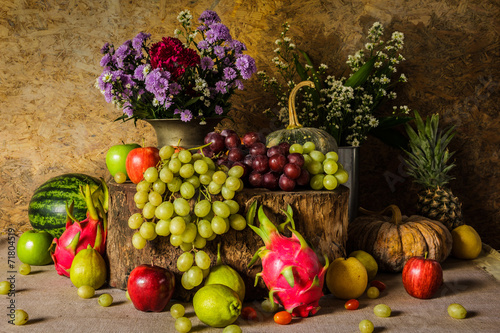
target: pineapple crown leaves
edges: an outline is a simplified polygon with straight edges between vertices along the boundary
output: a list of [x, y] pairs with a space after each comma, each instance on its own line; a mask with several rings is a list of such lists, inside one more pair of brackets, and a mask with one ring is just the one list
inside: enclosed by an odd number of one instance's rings
[[455, 125], [446, 130], [441, 130], [438, 128], [439, 122], [439, 115], [435, 114], [428, 118], [424, 121], [416, 110], [415, 114], [416, 132], [409, 124], [405, 124], [406, 130], [409, 137], [409, 151], [405, 150], [407, 157], [405, 161], [407, 164], [407, 173], [413, 177], [415, 182], [426, 187], [436, 188], [444, 185], [453, 179], [448, 173], [455, 166], [453, 163], [447, 164], [455, 152], [450, 153], [447, 147], [454, 135]]

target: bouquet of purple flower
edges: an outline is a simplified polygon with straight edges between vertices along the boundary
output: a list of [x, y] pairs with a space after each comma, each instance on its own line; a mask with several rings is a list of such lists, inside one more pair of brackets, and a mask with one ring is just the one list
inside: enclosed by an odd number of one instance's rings
[[[141, 32], [135, 38], [124, 43], [116, 49], [112, 44], [106, 43], [100, 51], [103, 55], [100, 64], [103, 68], [102, 74], [97, 78], [96, 86], [103, 94], [107, 102], [114, 104], [124, 112], [117, 120], [158, 119], [168, 119], [177, 118], [187, 122], [195, 119], [203, 123], [207, 117], [226, 117], [230, 109], [229, 99], [236, 89], [243, 89], [242, 79], [247, 80], [256, 72], [255, 59], [242, 53], [247, 49], [243, 43], [232, 38], [228, 28], [221, 21], [216, 12], [208, 10], [202, 13], [198, 20], [201, 25], [194, 30], [191, 25], [192, 15], [186, 10], [177, 15], [183, 30], [176, 29], [174, 37], [168, 37], [150, 45], [150, 34]], [[182, 34], [186, 41], [182, 43], [179, 38]]]

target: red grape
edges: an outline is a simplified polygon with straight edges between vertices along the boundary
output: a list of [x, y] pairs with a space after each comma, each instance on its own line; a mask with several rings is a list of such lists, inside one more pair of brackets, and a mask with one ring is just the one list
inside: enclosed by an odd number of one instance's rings
[[261, 142], [260, 138], [261, 139], [259, 134], [255, 132], [248, 132], [243, 136], [242, 140], [245, 146], [248, 147], [252, 146], [253, 144], [257, 142]]
[[254, 156], [249, 154], [245, 155], [245, 156], [243, 160], [243, 163], [249, 166], [250, 167], [252, 167], [253, 159], [254, 161]]
[[296, 179], [300, 177], [302, 169], [296, 164], [291, 163], [287, 163], [283, 168], [283, 171], [286, 176], [291, 179]]
[[268, 157], [265, 155], [257, 155], [256, 157], [255, 155], [252, 165], [252, 169], [258, 172], [264, 173], [265, 172], [268, 170], [268, 165], [269, 167], [268, 161]]
[[297, 185], [301, 186], [305, 186], [309, 184], [310, 180], [310, 176], [309, 172], [305, 169], [302, 169], [300, 175], [296, 180]]
[[279, 179], [279, 187], [284, 191], [291, 191], [295, 188], [296, 182], [292, 179], [286, 176], [286, 174], [282, 174]]
[[267, 149], [267, 156], [270, 157], [276, 154], [281, 154], [286, 155], [282, 153], [280, 147], [276, 145], [276, 146], [271, 147]]
[[224, 138], [220, 133], [212, 132], [206, 135], [208, 136], [205, 138], [206, 144], [211, 143], [210, 147], [212, 151], [216, 154], [224, 150], [225, 146], [225, 142]]
[[241, 143], [239, 136], [235, 133], [230, 133], [232, 134], [228, 134], [225, 138], [225, 145], [228, 149], [240, 147]]
[[257, 142], [250, 146], [249, 152], [250, 154], [255, 156], [258, 155], [266, 155], [267, 148], [266, 147], [264, 143], [260, 142]]
[[298, 153], [292, 153], [288, 155], [287, 158], [289, 162], [297, 165], [301, 168], [304, 164], [304, 158], [302, 154]]
[[289, 154], [290, 144], [287, 142], [282, 142], [277, 145], [280, 147], [280, 148], [283, 155], [287, 156]]
[[240, 148], [234, 147], [236, 148], [231, 148], [228, 153], [228, 159], [231, 161], [235, 162], [239, 161], [243, 161], [243, 160], [245, 156], [244, 152]]
[[277, 174], [273, 172], [268, 172], [263, 175], [262, 184], [262, 186], [270, 190], [274, 190], [278, 188], [279, 184], [279, 179]]
[[283, 168], [287, 162], [287, 160], [285, 156], [279, 153], [269, 157], [268, 161], [269, 167], [272, 171], [278, 172], [282, 172], [283, 170]]
[[208, 147], [205, 147], [198, 151], [201, 154], [206, 157], [211, 158], [214, 154], [210, 146], [206, 146]]
[[226, 137], [230, 134], [237, 134], [234, 130], [228, 129], [224, 129], [221, 131], [221, 135], [225, 137]]
[[249, 175], [248, 180], [251, 186], [258, 188], [263, 186], [263, 175], [260, 173], [254, 170]]

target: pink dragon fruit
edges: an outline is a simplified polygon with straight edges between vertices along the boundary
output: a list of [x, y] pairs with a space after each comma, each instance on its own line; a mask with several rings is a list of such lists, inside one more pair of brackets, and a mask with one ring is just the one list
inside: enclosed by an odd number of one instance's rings
[[293, 233], [290, 238], [284, 236], [279, 233], [278, 229], [266, 216], [261, 205], [258, 211], [258, 218], [260, 222], [260, 228], [251, 225], [255, 215], [256, 201], [249, 210], [249, 226], [263, 239], [265, 246], [259, 249], [250, 263], [249, 267], [257, 261], [258, 257], [261, 258], [263, 270], [256, 275], [255, 285], [257, 285], [259, 276], [263, 278], [264, 282], [269, 290], [269, 299], [284, 306], [286, 310], [296, 317], [305, 317], [315, 314], [319, 309], [319, 300], [323, 295], [323, 287], [325, 274], [329, 264], [328, 259], [325, 255], [326, 264], [322, 267], [317, 255], [308, 245], [302, 235], [295, 230], [291, 207], [288, 205], [288, 211], [284, 212], [287, 216], [287, 220], [278, 227], [282, 230], [290, 222], [292, 227], [287, 228]]
[[[67, 209], [67, 218], [66, 229], [58, 239], [54, 238], [51, 248], [51, 255], [54, 262], [56, 271], [60, 275], [69, 276], [69, 272], [73, 259], [78, 252], [87, 248], [89, 244], [103, 256], [105, 252], [105, 245], [107, 234], [107, 222], [106, 213], [101, 203], [101, 200], [97, 200], [97, 210], [94, 204], [91, 192], [88, 185], [80, 189], [85, 199], [87, 207], [87, 218], [82, 221], [77, 221], [72, 215], [73, 202]], [[103, 192], [107, 195], [107, 187], [104, 181], [101, 182], [105, 188]]]

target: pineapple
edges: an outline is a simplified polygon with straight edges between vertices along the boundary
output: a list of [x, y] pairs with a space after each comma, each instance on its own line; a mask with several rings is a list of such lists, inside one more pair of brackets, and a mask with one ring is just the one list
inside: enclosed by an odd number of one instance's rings
[[446, 185], [453, 179], [448, 173], [455, 165], [448, 162], [453, 154], [448, 151], [447, 146], [455, 134], [453, 126], [445, 132], [438, 129], [439, 118], [438, 114], [434, 114], [424, 122], [418, 113], [419, 112], [415, 112], [415, 122], [417, 126], [417, 132], [410, 125], [406, 124], [406, 131], [409, 137], [409, 151], [406, 152], [408, 156], [405, 160], [408, 169], [407, 173], [414, 178], [414, 182], [420, 184], [424, 189], [418, 193], [417, 213], [422, 216], [441, 222], [450, 230], [464, 224], [462, 216], [461, 205], [458, 199]]

